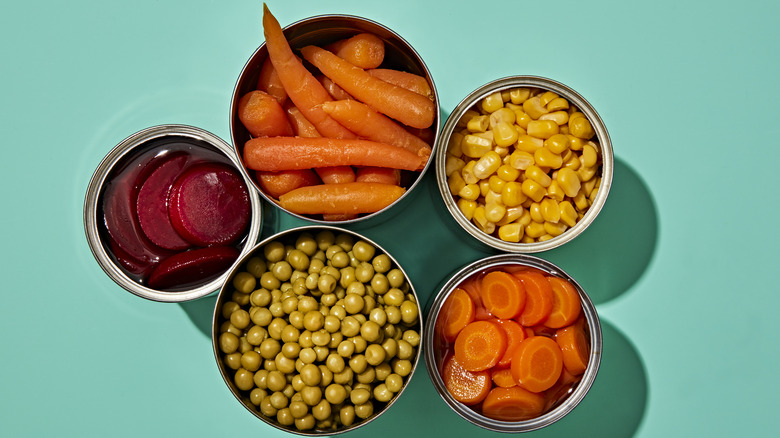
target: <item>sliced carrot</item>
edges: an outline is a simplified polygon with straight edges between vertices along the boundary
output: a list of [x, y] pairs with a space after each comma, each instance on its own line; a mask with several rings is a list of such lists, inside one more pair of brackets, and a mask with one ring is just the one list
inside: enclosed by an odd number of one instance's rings
[[408, 72], [394, 69], [377, 68], [368, 70], [369, 74], [384, 81], [433, 99], [433, 93], [430, 85], [427, 79], [422, 76]]
[[474, 276], [464, 281], [459, 287], [468, 292], [475, 304], [476, 313], [475, 314], [475, 320], [487, 320], [495, 318], [484, 308], [481, 297], [480, 291], [479, 280], [480, 276]]
[[437, 324], [441, 326], [441, 333], [444, 338], [449, 341], [454, 341], [461, 330], [474, 320], [475, 310], [474, 302], [469, 294], [464, 289], [456, 288], [449, 296], [442, 306]]
[[281, 207], [295, 214], [352, 214], [371, 213], [381, 210], [390, 205], [403, 195], [405, 191], [403, 187], [392, 185], [373, 183], [354, 182], [339, 184], [324, 184], [298, 188], [278, 197]]
[[553, 295], [552, 288], [544, 275], [537, 272], [524, 270], [513, 273], [524, 285], [526, 292], [526, 302], [523, 310], [519, 317], [519, 322], [523, 325], [529, 327], [542, 323], [549, 316], [553, 303]]
[[424, 162], [420, 157], [404, 149], [394, 146], [366, 140], [347, 139], [286, 137], [258, 137], [246, 142], [243, 156], [245, 164], [249, 169], [275, 171], [308, 168], [314, 168], [349, 165], [387, 167], [414, 171], [422, 169]]
[[495, 368], [491, 370], [491, 378], [495, 386], [502, 387], [506, 387], [504, 388], [515, 386], [517, 385], [511, 373], [511, 369], [507, 368]]
[[265, 92], [276, 98], [279, 103], [284, 103], [287, 99], [287, 94], [281, 81], [268, 56], [263, 63], [261, 68], [257, 86], [257, 89]]
[[526, 298], [525, 288], [522, 282], [512, 275], [502, 271], [496, 270], [488, 273], [482, 277], [480, 287], [482, 302], [487, 310], [497, 318], [508, 319], [518, 316], [525, 306]]
[[326, 49], [356, 66], [365, 69], [370, 69], [378, 67], [382, 64], [385, 54], [385, 46], [383, 41], [378, 37], [371, 33], [360, 33], [352, 37], [343, 39], [326, 46]]
[[474, 372], [466, 370], [457, 360], [454, 355], [450, 355], [444, 362], [441, 374], [444, 384], [450, 394], [458, 401], [467, 405], [474, 405], [482, 401], [487, 395], [491, 387], [491, 383], [490, 372], [486, 370]]
[[544, 322], [545, 326], [553, 328], [561, 328], [569, 325], [575, 322], [581, 313], [581, 306], [580, 297], [577, 291], [569, 281], [558, 277], [549, 276], [548, 280], [551, 286], [553, 293], [553, 305], [549, 316]]
[[524, 328], [515, 321], [508, 319], [498, 319], [496, 321], [506, 333], [507, 337], [507, 347], [504, 354], [500, 360], [497, 366], [506, 367], [510, 366], [514, 354], [521, 342], [527, 338], [527, 335]]
[[319, 75], [317, 78], [323, 86], [328, 92], [331, 97], [336, 100], [349, 100], [354, 98], [329, 78], [323, 75]]
[[264, 136], [289, 136], [293, 135], [293, 131], [283, 108], [273, 96], [263, 91], [257, 90], [253, 90], [243, 95], [239, 100], [237, 111], [237, 115], [244, 126], [250, 133], [253, 137]]
[[550, 338], [542, 336], [534, 336], [521, 342], [512, 360], [511, 367], [513, 376], [518, 385], [532, 392], [541, 392], [553, 386], [560, 377], [563, 366], [563, 359], [561, 349], [556, 342]]
[[321, 135], [314, 126], [292, 102], [287, 101], [284, 107], [286, 113], [294, 134], [295, 136], [308, 138], [321, 137]]
[[262, 20], [265, 39], [269, 57], [288, 96], [311, 123], [315, 125], [318, 131], [324, 136], [334, 138], [355, 138], [354, 134], [327, 115], [318, 105], [325, 101], [331, 100], [330, 96], [321, 84], [306, 68], [301, 61], [293, 52], [287, 40], [279, 23], [264, 3], [264, 11]]
[[302, 56], [355, 98], [367, 104], [376, 110], [406, 125], [418, 128], [426, 128], [432, 125], [436, 116], [436, 110], [434, 102], [429, 98], [381, 80], [372, 76], [364, 70], [355, 66], [324, 49], [314, 46], [308, 46], [301, 49]]
[[324, 103], [321, 105], [324, 111], [340, 123], [361, 137], [370, 140], [394, 145], [408, 150], [427, 160], [431, 153], [431, 146], [409, 132], [396, 122], [366, 105], [355, 100], [339, 100]]
[[302, 187], [320, 184], [320, 180], [316, 174], [310, 169], [302, 169], [298, 170], [293, 170], [277, 172], [257, 171], [255, 176], [264, 192], [274, 198], [277, 198], [282, 195], [295, 189]]
[[556, 330], [555, 340], [562, 351], [564, 367], [572, 374], [576, 376], [581, 375], [586, 369], [589, 357], [589, 345], [584, 331], [582, 327], [577, 325], [573, 325]]
[[507, 388], [501, 387], [493, 388], [484, 399], [482, 406], [482, 414], [490, 418], [503, 421], [518, 421], [525, 420], [539, 416], [544, 409], [545, 405], [544, 397], [540, 395], [517, 386]]
[[458, 361], [466, 369], [470, 371], [478, 371], [485, 370], [497, 365], [505, 351], [507, 343], [506, 333], [496, 323], [486, 320], [472, 322], [462, 329], [455, 340], [454, 353]]
[[401, 172], [397, 169], [377, 167], [370, 166], [372, 167], [361, 167], [356, 170], [356, 181], [361, 182], [374, 182], [399, 185], [401, 180]]

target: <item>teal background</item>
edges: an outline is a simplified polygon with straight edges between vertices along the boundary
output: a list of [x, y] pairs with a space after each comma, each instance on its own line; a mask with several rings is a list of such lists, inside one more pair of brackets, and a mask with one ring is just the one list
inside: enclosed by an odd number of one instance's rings
[[[316, 14], [347, 13], [379, 21], [402, 35], [419, 51], [433, 74], [445, 118], [464, 95], [495, 78], [518, 74], [543, 75], [569, 85], [588, 99], [604, 119], [612, 138], [616, 160], [613, 188], [603, 212], [589, 230], [564, 247], [540, 254], [573, 275], [592, 296], [603, 322], [604, 352], [599, 376], [587, 398], [564, 420], [528, 436], [682, 437], [693, 436], [767, 436], [775, 433], [780, 353], [776, 275], [779, 245], [777, 171], [780, 162], [778, 4], [770, 1], [556, 1], [289, 1], [268, 2], [282, 25]], [[84, 196], [89, 178], [103, 156], [126, 136], [149, 126], [179, 122], [204, 128], [229, 141], [228, 111], [233, 85], [245, 61], [262, 41], [260, 1], [78, 1], [5, 2], [0, 9], [0, 120], [3, 155], [0, 164], [3, 299], [0, 326], [0, 436], [284, 436], [240, 407], [220, 379], [207, 334], [214, 298], [183, 304], [161, 304], [138, 298], [115, 285], [101, 270], [87, 247], [82, 220]], [[444, 213], [431, 171], [406, 209], [377, 227], [354, 227], [387, 248], [403, 264], [423, 301], [454, 268], [492, 253], [468, 242]], [[435, 393], [422, 364], [403, 397], [388, 413], [350, 436], [501, 436], [474, 427], [450, 411]], [[269, 209], [264, 235], [302, 222]]]

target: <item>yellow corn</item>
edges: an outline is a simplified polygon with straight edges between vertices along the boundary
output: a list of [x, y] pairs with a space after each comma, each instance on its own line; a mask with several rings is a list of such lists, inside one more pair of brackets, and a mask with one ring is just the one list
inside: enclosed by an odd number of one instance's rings
[[577, 137], [570, 134], [566, 134], [570, 141], [570, 149], [574, 151], [581, 151], [585, 142], [581, 139]]
[[[517, 123], [516, 123], [513, 125], [516, 130], [517, 130], [518, 134], [518, 136], [527, 135], [527, 130], [521, 126]], [[527, 127], [527, 122], [526, 125]]]
[[530, 135], [523, 135], [518, 137], [517, 142], [515, 145], [516, 150], [524, 151], [526, 152], [533, 153], [544, 145], [544, 140]]
[[477, 226], [481, 228], [485, 227], [488, 222], [485, 216], [485, 209], [484, 205], [479, 204], [475, 209], [472, 217], [473, 221]]
[[520, 242], [523, 243], [532, 243], [536, 242], [536, 239], [531, 237], [526, 234], [521, 238]]
[[479, 228], [484, 232], [489, 235], [491, 235], [495, 232], [496, 226], [493, 222], [488, 222], [483, 226]]
[[581, 190], [577, 195], [572, 198], [576, 207], [579, 211], [583, 211], [587, 209], [590, 205], [587, 198], [587, 195]]
[[565, 98], [561, 97], [557, 97], [551, 100], [546, 106], [548, 110], [552, 112], [556, 111], [567, 110], [569, 109], [569, 102]]
[[497, 110], [503, 106], [504, 102], [500, 91], [495, 91], [497, 92], [492, 93], [486, 97], [482, 100], [481, 105], [482, 110], [487, 113], [491, 113]]
[[505, 103], [510, 101], [510, 94], [509, 90], [504, 90], [499, 94], [501, 94], [502, 102]]
[[445, 161], [445, 174], [449, 177], [452, 173], [460, 171], [465, 165], [465, 161], [455, 156], [447, 154]]
[[466, 184], [457, 194], [463, 199], [474, 201], [478, 199], [480, 195], [480, 190], [478, 184]]
[[525, 170], [530, 165], [534, 164], [534, 156], [530, 152], [520, 150], [516, 150], [509, 155], [508, 165], [513, 168], [519, 170]]
[[557, 134], [550, 137], [544, 141], [544, 146], [548, 148], [552, 152], [556, 154], [562, 154], [567, 151], [569, 151], [570, 142], [568, 137], [563, 134]]
[[570, 197], [574, 197], [580, 191], [581, 185], [580, 178], [576, 171], [565, 167], [558, 170], [556, 177], [556, 180], [565, 194]]
[[468, 220], [472, 220], [474, 212], [478, 205], [476, 201], [473, 201], [462, 198], [460, 198], [457, 203], [458, 208], [461, 212]]
[[498, 203], [487, 203], [485, 206], [485, 215], [487, 220], [491, 222], [495, 223], [501, 220], [504, 216], [506, 212], [506, 208], [502, 205]]
[[561, 222], [554, 223], [548, 221], [543, 224], [545, 232], [553, 236], [557, 236], [563, 233], [569, 227], [565, 223]]
[[529, 198], [533, 199], [534, 202], [539, 202], [546, 195], [546, 190], [544, 186], [535, 181], [531, 179], [525, 179], [522, 184], [522, 192]]
[[549, 91], [545, 91], [540, 95], [540, 99], [539, 103], [546, 108], [548, 104], [555, 99], [559, 97], [555, 92]]
[[569, 116], [567, 112], [563, 111], [555, 111], [544, 114], [539, 117], [539, 120], [547, 120], [555, 122], [559, 127], [559, 129], [568, 122]]
[[[569, 118], [568, 126], [570, 134], [583, 139], [587, 140], [593, 137], [595, 133], [592, 126], [588, 120], [584, 115], [576, 117], [573, 113]], [[577, 114], [582, 114], [580, 113], [574, 113]]]
[[515, 207], [520, 205], [526, 200], [527, 196], [523, 191], [522, 184], [514, 181], [508, 182], [503, 186], [501, 193], [501, 198], [503, 203], [508, 207]]
[[565, 151], [561, 153], [562, 159], [564, 164], [568, 161], [574, 156], [574, 152], [569, 149], [566, 149]]
[[557, 200], [548, 198], [544, 198], [540, 203], [540, 211], [542, 216], [546, 222], [558, 223], [560, 219], [560, 208]]
[[524, 214], [525, 209], [522, 207], [508, 207], [504, 216], [501, 220], [496, 222], [496, 225], [499, 226], [505, 225], [510, 223], [515, 222]]
[[521, 109], [514, 110], [516, 117], [515, 123], [523, 129], [527, 129], [527, 126], [530, 121], [533, 120], [531, 116]]
[[463, 115], [458, 121], [456, 124], [456, 128], [461, 129], [466, 128], [468, 123], [472, 118], [481, 115], [476, 111], [472, 109], [468, 109], [470, 110], [465, 111]]
[[519, 136], [519, 132], [515, 128], [513, 123], [511, 124], [505, 121], [499, 121], [493, 129], [494, 142], [499, 146], [504, 147], [510, 146], [516, 142]]
[[462, 150], [461, 146], [464, 136], [464, 135], [459, 132], [453, 132], [448, 142], [447, 151], [448, 154], [458, 157], [462, 155]]
[[475, 164], [473, 170], [475, 177], [482, 179], [488, 178], [491, 175], [501, 166], [502, 162], [500, 155], [492, 150], [485, 153]]
[[495, 146], [493, 150], [502, 158], [502, 160], [509, 155], [510, 149], [509, 147], [497, 146]]
[[499, 204], [503, 204], [502, 199], [501, 192], [496, 192], [492, 190], [489, 189], [483, 196], [484, 196], [485, 204], [491, 204], [489, 203]]
[[488, 178], [489, 186], [490, 190], [494, 192], [501, 193], [504, 185], [506, 184], [506, 181], [498, 176], [499, 175], [494, 174]]
[[591, 167], [595, 166], [598, 160], [598, 150], [593, 142], [589, 142], [584, 144], [582, 152], [582, 164], [586, 167]]
[[560, 213], [560, 221], [569, 226], [569, 227], [573, 227], [577, 221], [577, 212], [576, 210], [570, 201], [567, 200], [559, 203]]
[[463, 188], [466, 184], [460, 172], [455, 172], [449, 176], [447, 181], [450, 192], [454, 195], [457, 195]]
[[581, 165], [581, 163], [578, 155], [574, 154], [572, 154], [568, 159], [564, 159], [563, 162], [562, 168], [568, 168], [575, 171], [578, 170]]
[[527, 129], [526, 128], [528, 135], [542, 139], [546, 139], [554, 135], [559, 133], [559, 127], [557, 123], [551, 120], [533, 120], [528, 123]]
[[529, 212], [531, 217], [531, 220], [535, 222], [542, 223], [544, 222], [544, 217], [542, 216], [540, 203], [538, 202], [533, 202], [529, 208]]
[[540, 96], [538, 95], [530, 98], [523, 102], [523, 111], [529, 115], [532, 119], [537, 120], [541, 115], [549, 112], [540, 102]]
[[526, 226], [532, 222], [532, 221], [529, 210], [523, 208], [521, 215], [515, 220], [515, 222], [520, 224], [525, 227]]
[[511, 108], [503, 107], [493, 112], [489, 116], [489, 121], [491, 129], [495, 129], [495, 126], [500, 122], [505, 122], [510, 124], [510, 125], [515, 123], [516, 117], [515, 113]]
[[552, 181], [549, 175], [537, 166], [535, 165], [531, 165], [526, 169], [524, 174], [526, 178], [532, 179], [544, 187], [548, 187]]
[[483, 179], [478, 182], [478, 184], [480, 191], [480, 195], [484, 197], [485, 196], [487, 195], [490, 190], [489, 186], [489, 182], [487, 179]]
[[474, 165], [476, 164], [476, 160], [467, 161], [465, 165], [460, 172], [465, 183], [466, 184], [474, 184], [478, 183], [479, 179], [474, 176], [473, 171]]
[[486, 115], [480, 115], [471, 118], [467, 123], [467, 127], [468, 131], [473, 132], [485, 132], [489, 126], [489, 117]]
[[600, 185], [601, 179], [602, 178], [598, 177], [585, 182], [582, 184], [584, 192], [590, 197], [590, 193]]
[[526, 236], [533, 238], [538, 238], [547, 233], [543, 223], [533, 221], [525, 226], [524, 232]]
[[534, 158], [536, 165], [542, 167], [542, 166], [557, 169], [561, 167], [563, 163], [562, 158], [559, 154], [555, 154], [547, 148], [542, 147], [534, 151]]
[[509, 164], [502, 164], [496, 172], [497, 177], [501, 178], [505, 182], [515, 181], [520, 175], [519, 170], [513, 167]]
[[566, 135], [570, 135], [569, 130], [568, 124], [567, 124], [559, 127], [559, 133]]
[[530, 94], [530, 89], [523, 87], [515, 88], [510, 91], [510, 99], [511, 103], [516, 104], [522, 104], [525, 100], [529, 98]]
[[498, 236], [501, 240], [515, 243], [519, 242], [522, 237], [524, 233], [523, 226], [516, 223], [512, 223], [498, 227]]
[[487, 130], [489, 131], [473, 133], [473, 135], [487, 140], [491, 142], [492, 145], [494, 142], [494, 138], [493, 133], [491, 130]]
[[597, 196], [599, 191], [599, 187], [595, 187], [594, 190], [589, 193], [588, 198], [590, 202], [588, 203], [592, 204], [592, 203], [595, 199]]
[[581, 181], [584, 182], [588, 181], [596, 175], [597, 171], [597, 167], [588, 167], [582, 166], [576, 171]]
[[492, 142], [489, 140], [479, 136], [473, 135], [466, 135], [463, 140], [461, 147], [462, 147], [463, 154], [471, 158], [479, 158], [492, 149]]
[[547, 187], [547, 197], [555, 200], [559, 202], [563, 201], [565, 197], [565, 193], [556, 179], [552, 179], [551, 183], [549, 187]]

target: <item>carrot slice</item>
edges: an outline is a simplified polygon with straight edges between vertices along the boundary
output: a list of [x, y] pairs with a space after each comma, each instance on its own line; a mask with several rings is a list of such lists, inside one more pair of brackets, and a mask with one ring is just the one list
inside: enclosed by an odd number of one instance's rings
[[288, 120], [286, 113], [275, 97], [265, 92], [259, 90], [255, 90], [247, 93], [240, 98], [238, 103], [237, 114], [242, 123], [253, 137], [264, 136], [289, 136], [293, 135], [293, 131]]
[[355, 138], [354, 134], [327, 115], [318, 105], [332, 98], [320, 83], [293, 52], [287, 40], [279, 23], [264, 3], [264, 11], [262, 21], [268, 55], [288, 96], [310, 122], [314, 124], [322, 135], [333, 138]]
[[401, 176], [400, 171], [396, 169], [377, 167], [372, 166], [370, 167], [361, 167], [356, 170], [356, 181], [361, 182], [373, 182], [398, 185], [400, 184]]
[[513, 376], [518, 385], [532, 392], [541, 392], [553, 386], [560, 377], [563, 366], [562, 350], [555, 341], [545, 336], [534, 336], [521, 342], [512, 360], [511, 367]]
[[441, 375], [448, 392], [458, 401], [467, 405], [473, 405], [482, 401], [487, 395], [491, 387], [491, 383], [490, 372], [486, 370], [474, 372], [466, 370], [457, 360], [454, 355], [450, 355], [444, 362]]
[[496, 323], [486, 320], [472, 322], [462, 329], [455, 340], [454, 353], [459, 362], [469, 371], [478, 371], [485, 370], [497, 365], [506, 350], [507, 338], [505, 332]]
[[352, 182], [340, 184], [325, 184], [303, 187], [293, 190], [279, 197], [279, 202], [282, 208], [297, 214], [352, 214], [371, 213], [381, 210], [394, 202], [406, 191], [403, 187], [392, 185], [373, 183]]
[[268, 56], [263, 63], [258, 80], [257, 89], [265, 92], [274, 97], [280, 104], [285, 102], [287, 99], [287, 94], [281, 81]]
[[551, 328], [561, 328], [569, 325], [575, 322], [579, 316], [581, 311], [581, 306], [580, 297], [577, 291], [571, 283], [563, 278], [549, 276], [548, 280], [551, 286], [553, 293], [553, 304], [549, 317], [544, 321], [544, 325]]
[[464, 289], [456, 288], [450, 295], [444, 303], [440, 311], [439, 319], [441, 326], [441, 333], [443, 337], [449, 341], [454, 341], [461, 330], [474, 320], [475, 310], [474, 303], [470, 296]]
[[514, 355], [521, 342], [527, 338], [526, 332], [522, 326], [515, 321], [508, 319], [500, 319], [495, 320], [505, 332], [507, 336], [507, 347], [504, 354], [500, 360], [497, 366], [505, 367], [510, 366], [512, 358]]
[[576, 376], [581, 374], [585, 371], [589, 357], [589, 345], [584, 331], [582, 327], [578, 325], [573, 325], [556, 330], [555, 340], [562, 351], [564, 367], [572, 374]]
[[490, 418], [505, 421], [518, 421], [525, 420], [539, 416], [543, 411], [545, 404], [544, 397], [540, 395], [517, 386], [507, 388], [501, 387], [493, 388], [484, 399], [482, 406], [482, 414]]
[[256, 178], [264, 192], [274, 198], [276, 198], [288, 192], [301, 187], [310, 186], [320, 184], [320, 181], [316, 174], [310, 169], [302, 169], [298, 170], [293, 170], [277, 172], [260, 171], [256, 171]]
[[404, 124], [417, 128], [426, 128], [432, 125], [436, 115], [435, 103], [429, 98], [381, 80], [372, 76], [364, 70], [355, 66], [324, 49], [314, 46], [307, 46], [300, 50], [303, 57], [355, 98], [367, 104], [376, 110]]
[[361, 33], [352, 37], [343, 39], [335, 42], [325, 47], [326, 49], [354, 65], [364, 69], [372, 69], [380, 66], [384, 59], [385, 53], [385, 49], [384, 42], [378, 37], [371, 33]]
[[512, 275], [502, 271], [491, 271], [482, 277], [480, 288], [482, 301], [487, 310], [497, 318], [508, 319], [516, 317], [524, 308], [526, 300], [526, 292], [522, 282]]
[[286, 137], [259, 137], [246, 141], [243, 159], [249, 169], [274, 171], [309, 168], [315, 168], [350, 165], [386, 167], [416, 171], [422, 169], [424, 162], [420, 157], [404, 149], [394, 146], [366, 140], [347, 139]]
[[433, 95], [431, 87], [426, 78], [425, 77], [408, 72], [394, 69], [376, 68], [375, 69], [367, 70], [369, 74], [382, 80], [422, 95], [432, 99]]
[[529, 327], [542, 323], [549, 316], [553, 303], [553, 296], [552, 288], [546, 277], [538, 272], [530, 271], [520, 271], [512, 274], [519, 279], [525, 287], [526, 293], [526, 302], [523, 310], [519, 317], [519, 322], [523, 325]]
[[511, 368], [500, 368], [491, 370], [491, 378], [495, 386], [508, 388], [517, 385], [511, 373]]

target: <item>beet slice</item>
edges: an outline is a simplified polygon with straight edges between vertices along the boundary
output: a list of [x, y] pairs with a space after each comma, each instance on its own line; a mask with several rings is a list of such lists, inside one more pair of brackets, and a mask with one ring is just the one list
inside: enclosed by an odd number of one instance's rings
[[176, 181], [171, 189], [168, 212], [173, 226], [180, 235], [192, 243], [199, 246], [224, 245], [236, 242], [244, 233], [250, 221], [251, 209], [248, 190], [244, 181], [235, 169], [227, 165], [215, 163], [201, 163], [186, 170]]
[[170, 221], [168, 213], [168, 200], [172, 185], [184, 168], [189, 158], [185, 155], [173, 155], [153, 171], [141, 184], [136, 203], [138, 220], [142, 230], [148, 239], [160, 247], [172, 250], [183, 250], [188, 248], [192, 245], [177, 233]]
[[214, 246], [203, 248], [198, 248], [176, 254], [162, 261], [151, 273], [148, 280], [148, 286], [155, 289], [166, 289], [189, 286], [220, 274], [229, 268], [239, 255], [239, 251], [235, 247], [223, 246]]

